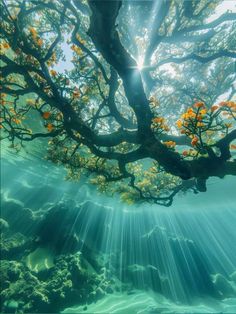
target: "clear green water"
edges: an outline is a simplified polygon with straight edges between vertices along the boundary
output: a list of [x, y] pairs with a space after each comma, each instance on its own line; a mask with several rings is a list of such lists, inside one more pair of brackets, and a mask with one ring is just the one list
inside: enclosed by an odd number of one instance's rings
[[[152, 292], [134, 291], [134, 294], [131, 296], [123, 294], [117, 294], [109, 296], [100, 301], [95, 304], [91, 304], [88, 308], [88, 312], [93, 313], [123, 313], [139, 314], [156, 313], [169, 314], [180, 313], [178, 314], [187, 313], [235, 313], [236, 309], [236, 302], [234, 298], [230, 298], [221, 302], [218, 302], [212, 299], [199, 299], [194, 301], [192, 306], [185, 305], [175, 304], [170, 301], [162, 296], [157, 294], [153, 294]], [[61, 313], [86, 313], [83, 307], [78, 306], [69, 308]]]
[[[236, 225], [235, 126], [235, 39], [236, 1], [186, 0], [145, 0], [124, 1], [50, 0], [5, 0], [1, 7], [3, 16], [0, 52], [3, 70], [0, 103], [2, 111], [0, 122], [2, 144], [1, 151], [1, 217], [0, 221], [1, 241], [1, 270], [0, 313], [111, 313], [126, 314], [236, 313]], [[225, 179], [207, 179], [207, 193], [177, 195], [172, 206], [167, 208], [149, 204], [126, 205], [115, 194], [111, 197], [100, 194], [82, 178], [80, 182], [68, 182], [64, 180], [66, 170], [55, 163], [61, 161], [66, 166], [85, 162], [80, 157], [92, 157], [92, 152], [101, 158], [87, 161], [96, 163], [98, 175], [103, 173], [103, 168], [112, 174], [111, 167], [124, 177], [120, 184], [127, 183], [128, 164], [135, 169], [136, 183], [146, 195], [152, 187], [158, 197], [159, 189], [169, 190], [167, 177], [162, 180], [162, 169], [181, 178], [195, 177], [199, 191], [204, 189], [205, 178], [215, 174]], [[26, 145], [17, 153], [19, 141], [11, 144], [5, 139], [32, 140], [37, 136], [44, 137]], [[127, 189], [122, 190], [123, 198], [131, 203], [133, 199]], [[133, 159], [143, 166], [143, 176], [138, 174], [139, 168]], [[175, 136], [184, 134], [191, 137], [183, 139]], [[158, 177], [147, 178], [154, 171]], [[100, 160], [104, 155], [111, 163]], [[150, 159], [156, 162], [149, 168]], [[53, 141], [47, 139], [57, 135]]]
[[19, 157], [15, 159], [9, 152], [2, 155], [2, 219], [1, 223], [3, 247], [1, 258], [2, 272], [4, 280], [2, 284], [2, 307], [5, 312], [19, 313], [23, 312], [102, 313], [236, 313], [236, 230], [235, 179], [230, 177], [223, 180], [212, 180], [208, 192], [204, 194], [179, 196], [174, 205], [170, 208], [149, 205], [135, 206], [124, 205], [117, 197], [110, 198], [99, 194], [85, 185], [62, 180], [63, 170], [45, 162], [32, 160]]

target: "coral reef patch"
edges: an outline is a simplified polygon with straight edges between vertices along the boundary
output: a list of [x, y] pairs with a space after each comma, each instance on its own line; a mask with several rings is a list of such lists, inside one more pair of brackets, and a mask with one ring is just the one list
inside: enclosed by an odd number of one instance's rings
[[[86, 211], [85, 207], [69, 206], [63, 203], [55, 204], [48, 209], [47, 213], [25, 209], [23, 203], [13, 200], [2, 200], [3, 213], [0, 223], [2, 234], [1, 263], [1, 312], [6, 313], [54, 313], [74, 304], [80, 304], [85, 305], [95, 301], [109, 293], [113, 293], [114, 287], [114, 281], [102, 262], [102, 257], [90, 248], [83, 239], [79, 239], [77, 233], [82, 222], [78, 223], [74, 231], [71, 225], [81, 209]], [[24, 221], [31, 227], [27, 230], [23, 229]]]

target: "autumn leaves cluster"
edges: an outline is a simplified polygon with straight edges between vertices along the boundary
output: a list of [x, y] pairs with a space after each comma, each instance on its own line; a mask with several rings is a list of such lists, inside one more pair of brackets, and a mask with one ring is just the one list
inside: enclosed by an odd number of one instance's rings
[[[227, 135], [234, 126], [236, 119], [236, 103], [232, 101], [225, 101], [207, 108], [206, 103], [199, 101], [194, 103], [192, 107], [188, 108], [181, 116], [179, 120], [177, 120], [176, 125], [179, 133], [186, 136], [191, 144], [192, 148], [189, 150], [184, 150], [182, 153], [184, 157], [193, 157], [206, 152], [206, 148], [207, 146], [211, 147], [221, 138]], [[170, 130], [163, 117], [155, 117], [152, 121], [152, 128], [159, 133]], [[162, 143], [173, 150], [177, 144], [173, 141], [166, 141]], [[236, 149], [236, 145], [232, 144], [229, 148]]]

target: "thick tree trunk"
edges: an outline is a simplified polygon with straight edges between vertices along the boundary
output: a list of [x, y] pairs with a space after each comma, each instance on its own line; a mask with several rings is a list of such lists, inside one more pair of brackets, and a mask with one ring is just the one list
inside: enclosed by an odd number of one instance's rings
[[[126, 96], [130, 106], [134, 111], [137, 119], [138, 129], [138, 141], [146, 152], [147, 156], [156, 160], [167, 172], [186, 180], [192, 178], [196, 178], [199, 190], [203, 191], [207, 190], [205, 184], [207, 179], [212, 176], [223, 177], [227, 174], [236, 174], [236, 162], [226, 161], [230, 158], [229, 145], [231, 140], [236, 137], [235, 134], [228, 137], [229, 140], [219, 141], [219, 147], [222, 153], [220, 157], [213, 156], [209, 157], [202, 157], [191, 161], [187, 161], [182, 158], [179, 153], [172, 151], [162, 144], [160, 140], [155, 137], [151, 129], [152, 113], [144, 90], [140, 72], [138, 71], [136, 62], [129, 54], [122, 45], [116, 27], [115, 22], [121, 6], [121, 1], [100, 1], [90, 0], [89, 3], [92, 13], [90, 20], [90, 25], [88, 33], [98, 50], [109, 64], [117, 71], [123, 82]], [[190, 140], [186, 137], [180, 137], [178, 141], [176, 137], [177, 144], [184, 145], [182, 144], [190, 145]], [[162, 138], [171, 138], [167, 135]]]

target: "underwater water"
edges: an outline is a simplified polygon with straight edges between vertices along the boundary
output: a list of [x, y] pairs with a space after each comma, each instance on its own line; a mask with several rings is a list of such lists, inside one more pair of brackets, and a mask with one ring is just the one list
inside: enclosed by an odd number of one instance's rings
[[157, 205], [126, 205], [117, 198], [108, 197], [100, 194], [87, 185], [63, 181], [64, 169], [30, 156], [15, 156], [7, 150], [2, 155], [1, 227], [2, 231], [2, 248], [1, 257], [2, 281], [1, 304], [3, 312], [18, 313], [24, 312], [39, 313], [222, 313], [236, 313], [236, 217], [235, 178], [229, 177], [223, 180], [211, 180], [207, 193], [199, 195], [189, 194], [178, 198], [172, 207], [164, 208]]
[[236, 46], [236, 1], [224, 0], [104, 0], [2, 0], [0, 5], [1, 21], [0, 49], [1, 71], [0, 101], [1, 181], [1, 215], [0, 220], [1, 242], [1, 285], [0, 313], [53, 313], [74, 314], [78, 313], [157, 314], [207, 313], [216, 314], [236, 313]]

